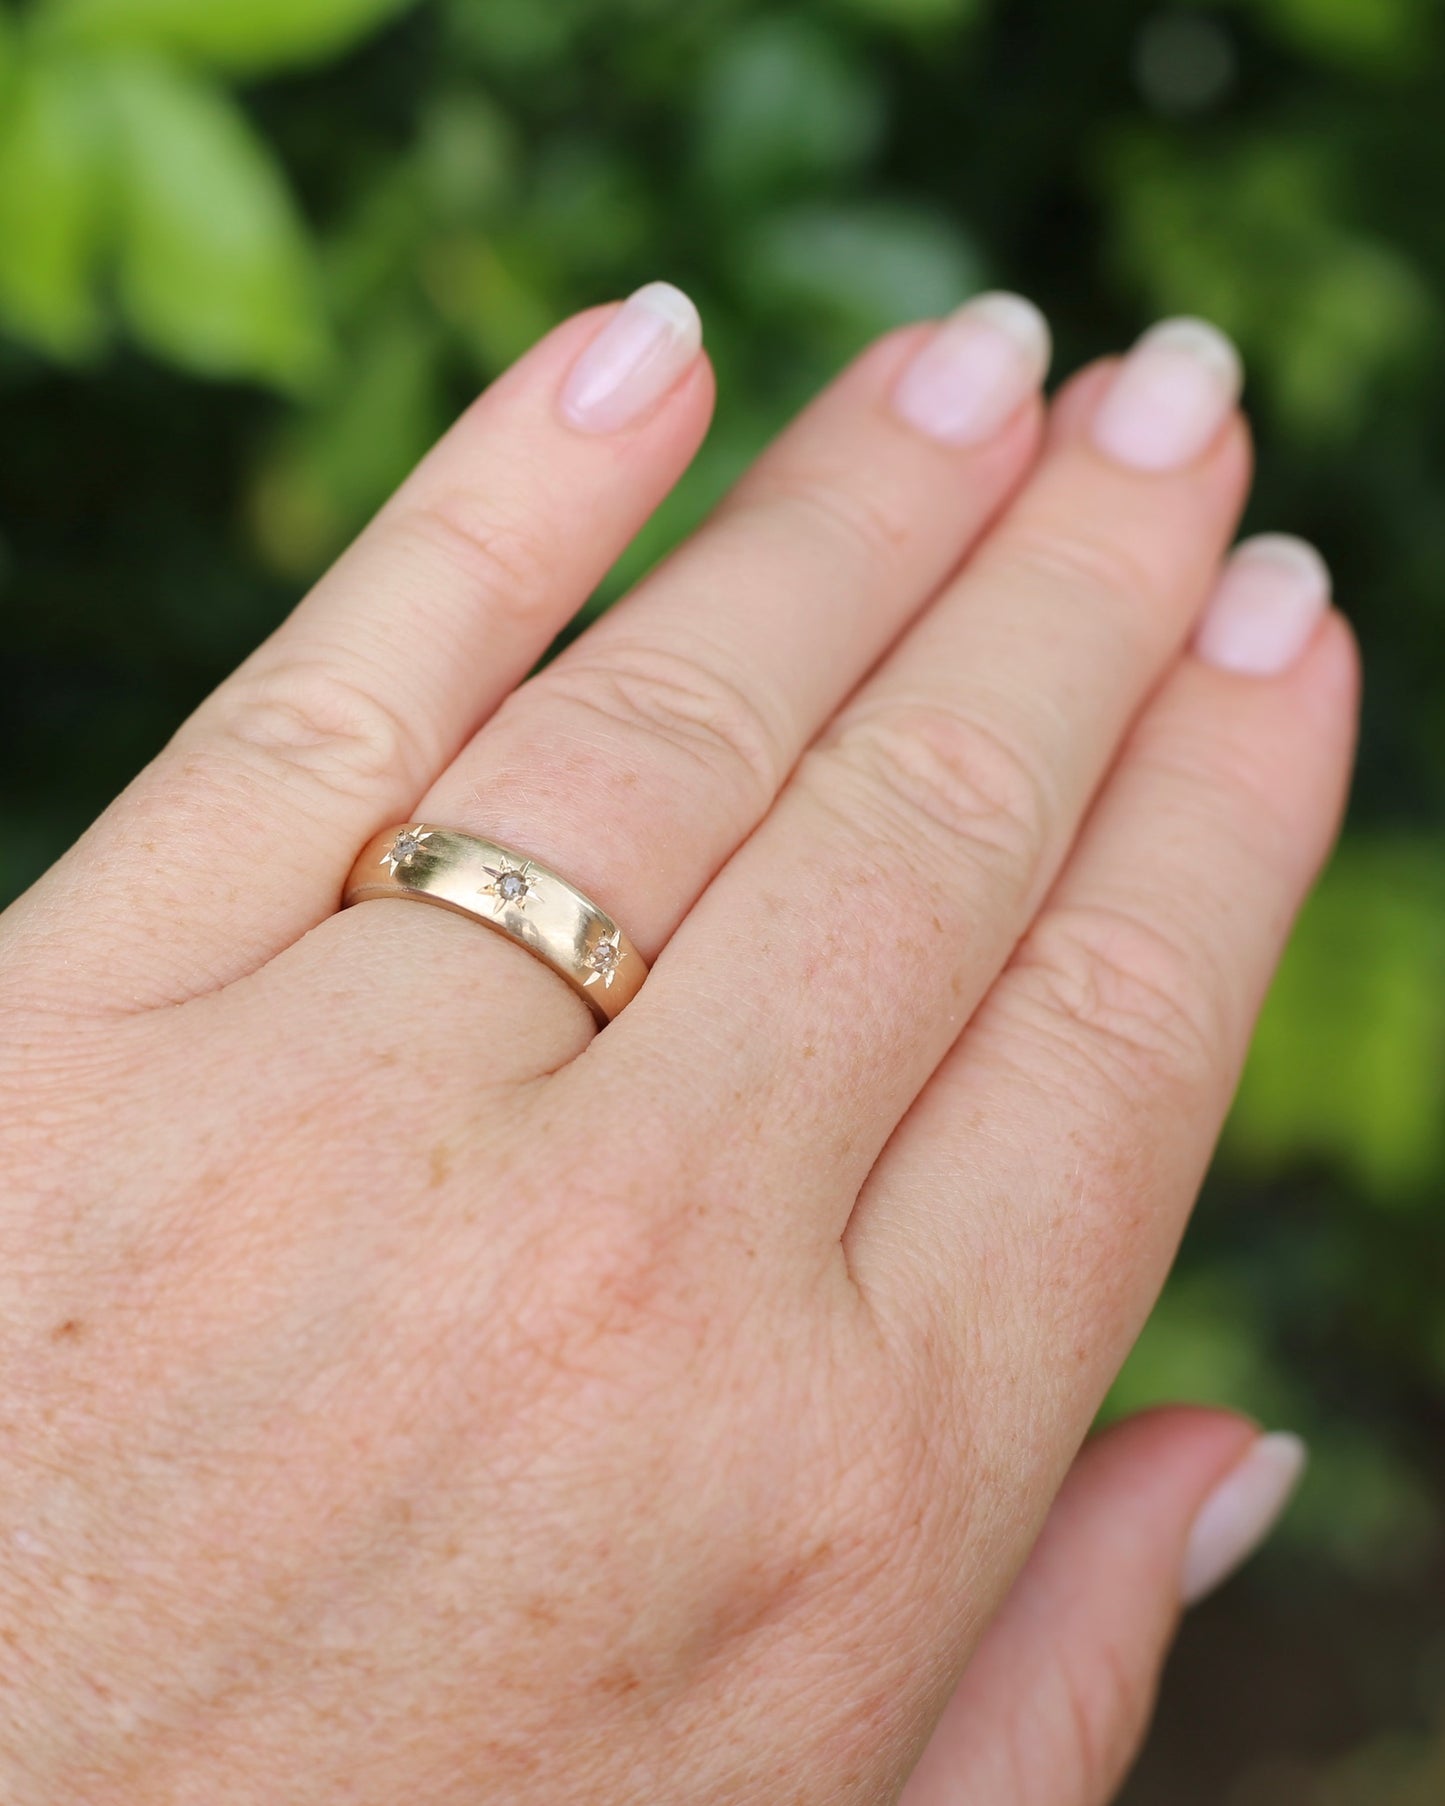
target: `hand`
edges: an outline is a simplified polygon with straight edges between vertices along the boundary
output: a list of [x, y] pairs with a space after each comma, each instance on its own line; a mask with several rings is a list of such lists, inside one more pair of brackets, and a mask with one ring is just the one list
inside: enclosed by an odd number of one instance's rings
[[[1187, 1414], [1131, 1425], [1086, 1453], [1022, 1582], [1014, 1587], [1100, 1401], [1156, 1296], [1208, 1159], [1288, 923], [1332, 837], [1349, 764], [1357, 671], [1317, 562], [1292, 542], [1260, 542], [1220, 570], [1249, 481], [1233, 354], [1202, 327], [1172, 327], [1074, 381], [1044, 422], [1042, 326], [1022, 303], [995, 298], [875, 346], [780, 439], [697, 536], [539, 676], [521, 681], [675, 480], [704, 433], [713, 391], [690, 308], [658, 289], [564, 326], [486, 394], [305, 603], [0, 926], [0, 1145], [6, 1173], [0, 1335], [7, 1455], [0, 1505], [0, 1797], [10, 1804], [269, 1803], [875, 1802], [897, 1797], [960, 1676], [965, 1678], [908, 1800], [1083, 1806], [1108, 1796], [1132, 1747], [1190, 1563], [1195, 1590], [1238, 1552], [1229, 1512], [1187, 1548], [1199, 1509], [1267, 1450], [1242, 1422]], [[444, 910], [374, 901], [337, 914], [341, 883], [368, 836], [418, 819], [485, 835], [552, 865], [616, 916], [656, 968], [636, 1000], [599, 1036], [578, 996], [512, 941]]]

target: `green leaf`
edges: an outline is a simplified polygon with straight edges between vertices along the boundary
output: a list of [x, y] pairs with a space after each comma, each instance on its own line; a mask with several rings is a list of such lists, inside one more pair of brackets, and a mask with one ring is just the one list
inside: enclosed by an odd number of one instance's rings
[[835, 9], [897, 32], [973, 23], [982, 15], [982, 0], [831, 0]]
[[869, 204], [832, 207], [813, 206], [790, 209], [764, 220], [743, 244], [741, 275], [760, 303], [799, 310], [835, 324], [851, 337], [862, 338], [919, 317], [950, 312], [979, 286], [980, 264], [970, 244], [942, 215], [909, 207]]
[[324, 369], [329, 348], [312, 248], [278, 165], [235, 105], [216, 88], [177, 71], [143, 61], [126, 61], [107, 68], [107, 84], [117, 126], [119, 226], [119, 294], [126, 315], [137, 337], [158, 355], [201, 374], [223, 377], [254, 377], [288, 388], [304, 387]]
[[291, 417], [253, 487], [250, 512], [257, 545], [273, 569], [300, 583], [312, 581], [399, 483], [444, 428], [446, 411], [440, 390], [441, 337], [432, 319], [408, 312], [389, 315], [372, 314], [361, 337], [310, 408]]
[[1112, 224], [1111, 258], [1147, 301], [1147, 313], [1202, 313], [1233, 333], [1300, 439], [1344, 438], [1367, 421], [1375, 389], [1417, 355], [1438, 328], [1441, 307], [1431, 285], [1397, 245], [1357, 228], [1340, 204], [1349, 176], [1333, 146], [1294, 134], [1251, 138], [1223, 150], [1196, 151], [1180, 144], [1177, 133], [1150, 130], [1113, 138], [1100, 162]]
[[87, 68], [72, 61], [36, 58], [16, 75], [0, 131], [0, 312], [15, 333], [58, 358], [74, 359], [93, 351], [104, 337], [103, 317], [95, 294], [95, 268], [103, 234], [106, 182], [103, 129], [97, 117], [94, 85]]
[[1362, 65], [1384, 71], [1404, 71], [1431, 53], [1431, 34], [1438, 15], [1437, 0], [1234, 0], [1257, 15], [1266, 28], [1308, 54], [1346, 66], [1357, 75]]
[[561, 67], [575, 53], [577, 41], [589, 21], [589, 0], [449, 0], [444, 13], [450, 61], [472, 66], [494, 78], [500, 73], [534, 76]]
[[1268, 1172], [1309, 1159], [1355, 1173], [1378, 1204], [1434, 1207], [1434, 1179], [1445, 1166], [1445, 858], [1432, 848], [1385, 844], [1347, 846], [1304, 917], [1262, 1021], [1226, 1145], [1231, 1157]]
[[106, 49], [160, 51], [211, 69], [250, 75], [324, 61], [350, 48], [383, 24], [413, 7], [419, 0], [45, 0], [39, 23], [63, 40]]
[[1275, 1423], [1298, 1420], [1302, 1404], [1268, 1345], [1261, 1326], [1251, 1314], [1249, 1294], [1231, 1274], [1206, 1272], [1175, 1274], [1111, 1391], [1105, 1414], [1111, 1420], [1180, 1399], [1250, 1412]]
[[482, 91], [469, 89], [440, 94], [429, 102], [421, 117], [416, 152], [417, 166], [430, 211], [447, 224], [466, 224], [494, 218], [517, 193], [522, 165], [522, 149], [516, 127], [500, 106]]
[[866, 164], [880, 141], [883, 124], [883, 95], [871, 70], [845, 53], [836, 37], [799, 18], [764, 18], [728, 38], [707, 66], [697, 110], [697, 156], [710, 182], [730, 196], [745, 199], [842, 174]]

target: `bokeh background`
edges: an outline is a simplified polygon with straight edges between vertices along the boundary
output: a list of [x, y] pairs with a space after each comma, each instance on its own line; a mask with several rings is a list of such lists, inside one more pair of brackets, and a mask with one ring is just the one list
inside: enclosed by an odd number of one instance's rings
[[1425, 0], [794, 0], [12, 0], [0, 10], [0, 581], [5, 672], [0, 720], [0, 902], [31, 880], [290, 603], [476, 389], [561, 315], [665, 274], [699, 298], [723, 384], [719, 423], [695, 470], [596, 606], [690, 526], [786, 415], [872, 334], [999, 282], [1031, 292], [1053, 317], [1064, 372], [1169, 311], [1205, 311], [1235, 334], [1248, 355], [1263, 467], [1251, 525], [1305, 532], [1325, 548], [1367, 649], [1370, 679], [1362, 774], [1347, 839], [1277, 990], [1227, 1143], [1177, 1276], [1119, 1389], [1116, 1409], [1163, 1397], [1226, 1400], [1309, 1436], [1317, 1454], [1310, 1486], [1268, 1558], [1192, 1620], [1170, 1675], [1156, 1735], [1127, 1797], [1139, 1806], [1436, 1806], [1445, 1794], [1445, 870], [1445, 5]]

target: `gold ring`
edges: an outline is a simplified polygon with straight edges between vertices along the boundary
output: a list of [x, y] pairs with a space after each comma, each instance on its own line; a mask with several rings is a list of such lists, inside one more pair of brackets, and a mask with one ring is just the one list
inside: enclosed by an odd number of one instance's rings
[[506, 935], [558, 973], [590, 1006], [601, 1023], [610, 1021], [635, 997], [647, 975], [646, 963], [616, 923], [576, 888], [539, 862], [480, 838], [423, 824], [385, 830], [367, 845], [354, 866], [343, 894], [343, 907], [381, 898], [409, 898], [452, 910]]

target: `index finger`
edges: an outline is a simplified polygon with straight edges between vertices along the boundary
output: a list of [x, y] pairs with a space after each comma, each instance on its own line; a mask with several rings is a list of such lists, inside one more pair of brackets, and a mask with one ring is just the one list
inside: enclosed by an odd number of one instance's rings
[[655, 283], [621, 306], [590, 311], [554, 331], [478, 400], [292, 615], [182, 727], [170, 745], [20, 907], [41, 956], [31, 964], [47, 986], [72, 986], [91, 1005], [146, 1008], [218, 988], [255, 969], [337, 908], [341, 884], [359, 847], [410, 810], [447, 761], [529, 670], [602, 579], [691, 460], [710, 419], [713, 389], [695, 309], [679, 292]]

